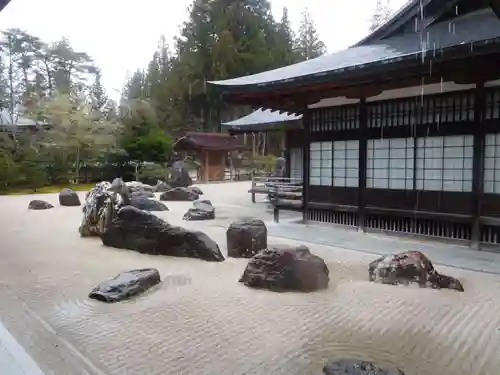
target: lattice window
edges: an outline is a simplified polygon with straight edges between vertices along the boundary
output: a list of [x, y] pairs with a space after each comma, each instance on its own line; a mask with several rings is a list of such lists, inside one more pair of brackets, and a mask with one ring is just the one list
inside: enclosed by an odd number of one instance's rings
[[358, 187], [359, 183], [359, 140], [350, 140], [348, 141], [337, 141], [333, 142], [333, 186], [344, 187]]
[[309, 181], [310, 185], [323, 186], [332, 186], [332, 159], [333, 155], [332, 148], [332, 142], [312, 142], [310, 145], [310, 176]]
[[393, 139], [373, 139], [367, 141], [367, 188], [373, 188], [392, 189], [409, 190], [413, 189], [414, 165], [414, 138], [395, 138]]
[[290, 148], [290, 177], [293, 183], [300, 183], [303, 178], [303, 148]]
[[486, 105], [485, 114], [484, 118], [488, 120], [495, 119], [500, 119], [500, 88], [494, 88], [486, 90]]
[[418, 119], [418, 108], [421, 106], [416, 107], [416, 98], [410, 98], [406, 99], [402, 99], [369, 103], [367, 107], [368, 116], [368, 120], [367, 124], [368, 128], [381, 128], [407, 126], [416, 124]]
[[424, 96], [421, 116], [423, 124], [440, 123], [465, 122], [474, 120], [475, 99], [473, 91], [460, 91], [441, 95], [429, 96]]
[[485, 136], [484, 163], [484, 193], [496, 194], [500, 194], [500, 134], [488, 134]]
[[311, 119], [312, 123], [310, 131], [315, 132], [338, 131], [355, 129], [359, 128], [359, 104], [351, 105], [316, 109], [312, 110]]
[[473, 135], [458, 135], [456, 136], [435, 137], [417, 138], [417, 159], [416, 182], [416, 189], [420, 190], [443, 191], [453, 191], [468, 192], [472, 191], [473, 145]]

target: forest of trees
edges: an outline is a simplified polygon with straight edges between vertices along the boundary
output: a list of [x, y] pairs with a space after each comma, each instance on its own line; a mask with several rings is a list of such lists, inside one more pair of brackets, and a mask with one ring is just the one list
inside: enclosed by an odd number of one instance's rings
[[224, 79], [251, 74], [288, 65], [308, 59], [314, 58], [326, 53], [325, 44], [320, 40], [313, 21], [307, 10], [303, 11], [301, 24], [296, 36], [293, 31], [288, 15], [288, 9], [283, 9], [281, 20], [275, 20], [271, 12], [270, 2], [266, 0], [254, 0], [238, 1], [216, 0], [210, 2], [195, 0], [191, 6], [189, 18], [184, 24], [172, 47], [168, 45], [163, 36], [159, 41], [158, 48], [146, 70], [137, 70], [126, 84], [123, 95], [122, 104], [138, 98], [148, 100], [152, 105], [159, 119], [169, 133], [175, 136], [187, 130], [218, 131], [221, 122], [247, 114], [250, 108], [230, 108], [224, 104], [216, 90], [205, 82]]
[[[116, 103], [109, 98], [101, 82], [101, 70], [87, 53], [74, 50], [68, 39], [48, 43], [22, 30], [11, 29], [0, 32], [0, 124], [3, 129], [30, 119], [40, 124], [34, 137], [32, 132], [0, 132], [0, 190], [19, 185], [36, 187], [48, 183], [73, 180], [79, 181], [81, 167], [88, 166], [151, 162], [163, 164], [168, 161], [173, 141], [187, 131], [220, 131], [220, 122], [248, 114], [251, 108], [229, 106], [223, 102], [218, 92], [206, 82], [261, 72], [314, 58], [326, 53], [326, 46], [320, 39], [310, 14], [304, 10], [298, 32], [294, 33], [288, 15], [288, 10], [284, 8], [280, 19], [274, 19], [269, 0], [194, 0], [179, 34], [170, 45], [162, 35], [159, 39], [158, 46], [146, 68], [137, 70], [125, 83], [120, 103]], [[380, 16], [373, 22], [381, 22]]]

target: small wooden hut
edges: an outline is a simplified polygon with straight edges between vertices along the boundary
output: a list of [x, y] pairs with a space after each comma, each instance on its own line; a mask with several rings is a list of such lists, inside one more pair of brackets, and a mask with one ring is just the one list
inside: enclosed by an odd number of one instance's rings
[[184, 151], [190, 154], [194, 154], [200, 162], [201, 166], [201, 171], [200, 176], [203, 181], [223, 181], [225, 176], [226, 160], [229, 152], [234, 151], [240, 148], [237, 138], [229, 134], [217, 133], [207, 133], [189, 132], [175, 143], [174, 148], [177, 151]]

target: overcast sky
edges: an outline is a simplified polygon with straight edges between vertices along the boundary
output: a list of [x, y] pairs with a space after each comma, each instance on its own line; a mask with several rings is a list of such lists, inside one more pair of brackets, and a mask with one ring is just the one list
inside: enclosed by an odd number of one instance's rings
[[[168, 40], [178, 34], [179, 27], [188, 15], [187, 8], [193, 0], [13, 0], [0, 14], [0, 29], [15, 27], [26, 30], [48, 42], [56, 41], [63, 36], [68, 37], [75, 49], [89, 53], [103, 70], [103, 81], [110, 95], [116, 97], [117, 93], [112, 91], [122, 89], [126, 77], [138, 68], [144, 68], [149, 61], [156, 47], [160, 35], [164, 34]], [[271, 0], [274, 15], [279, 20], [284, 5], [288, 7], [293, 28], [298, 29], [301, 13], [306, 6], [315, 21], [321, 39], [326, 43], [329, 53], [345, 48], [367, 35], [370, 17], [373, 12], [376, 0]], [[407, 0], [389, 0], [393, 9], [399, 9]]]

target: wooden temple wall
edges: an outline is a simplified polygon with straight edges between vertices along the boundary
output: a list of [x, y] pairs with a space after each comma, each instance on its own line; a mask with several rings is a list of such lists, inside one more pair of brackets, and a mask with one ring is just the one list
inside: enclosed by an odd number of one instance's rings
[[[377, 101], [360, 100], [360, 103], [307, 110], [304, 116], [304, 130], [289, 132], [287, 139], [291, 174], [302, 177], [304, 182], [304, 216], [306, 220], [326, 222], [354, 227], [360, 230], [373, 230], [443, 238], [466, 241], [472, 244], [500, 245], [500, 87], [480, 83], [465, 90]], [[296, 170], [302, 166], [301, 176]]]

